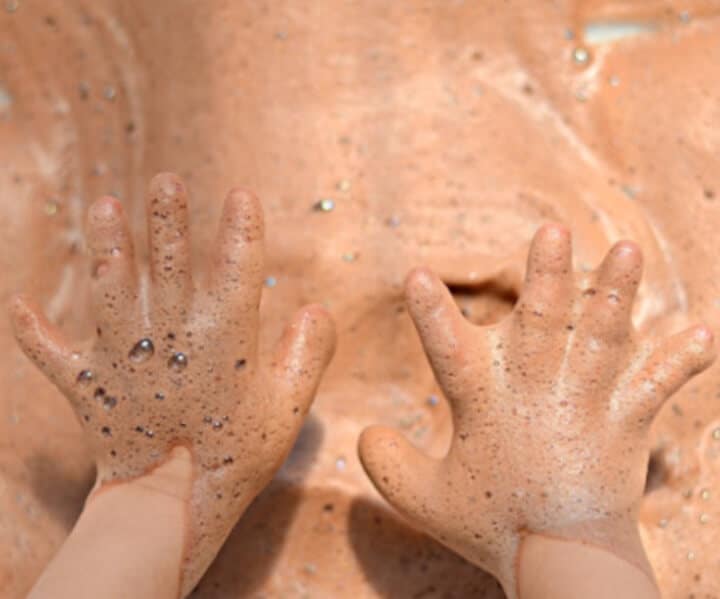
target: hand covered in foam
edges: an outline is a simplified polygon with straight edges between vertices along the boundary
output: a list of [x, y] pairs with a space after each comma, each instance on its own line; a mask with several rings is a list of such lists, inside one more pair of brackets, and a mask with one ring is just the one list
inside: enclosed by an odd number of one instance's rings
[[184, 186], [178, 178], [166, 173], [153, 178], [146, 200], [149, 241], [149, 274], [141, 273], [134, 257], [132, 241], [120, 202], [108, 197], [98, 200], [89, 209], [87, 231], [92, 264], [92, 302], [97, 334], [90, 342], [75, 346], [53, 327], [32, 303], [20, 297], [13, 302], [12, 315], [18, 340], [26, 353], [69, 399], [88, 437], [97, 465], [98, 486], [136, 478], [163, 462], [176, 445], [189, 448], [193, 463], [189, 534], [182, 583], [185, 594], [195, 585], [245, 508], [276, 472], [291, 448], [308, 411], [321, 376], [334, 350], [334, 324], [320, 305], [300, 309], [281, 340], [270, 364], [260, 362], [258, 349], [259, 307], [263, 278], [263, 221], [261, 204], [250, 194], [235, 190], [226, 199], [206, 281], [201, 286], [192, 278], [187, 201]]
[[364, 431], [360, 441], [360, 457], [371, 479], [388, 501], [424, 530], [472, 562], [498, 576], [509, 596], [515, 596], [516, 563], [523, 536], [535, 533], [595, 544], [643, 567], [647, 567], [636, 528], [636, 516], [644, 488], [649, 452], [647, 430], [664, 401], [692, 376], [706, 368], [713, 360], [712, 334], [701, 326], [655, 342], [638, 336], [631, 323], [631, 309], [641, 274], [641, 253], [632, 242], [616, 243], [596, 271], [575, 277], [572, 270], [570, 234], [560, 226], [549, 225], [537, 232], [529, 253], [525, 285], [513, 313], [494, 326], [474, 327], [462, 317], [445, 285], [427, 270], [415, 270], [408, 278], [406, 288], [408, 306], [436, 376], [453, 410], [454, 434], [447, 456], [439, 460], [425, 456], [396, 431], [375, 426]]

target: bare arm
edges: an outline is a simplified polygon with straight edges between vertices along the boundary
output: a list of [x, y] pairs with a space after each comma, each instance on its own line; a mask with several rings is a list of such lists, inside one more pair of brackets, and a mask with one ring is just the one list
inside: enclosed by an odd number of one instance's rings
[[642, 567], [628, 562], [607, 550], [581, 543], [536, 535], [531, 535], [522, 542], [518, 557], [518, 596], [522, 599], [609, 599], [629, 598], [638, 599], [660, 599], [660, 594], [651, 573]]
[[192, 465], [190, 452], [183, 448], [177, 448], [169, 460], [151, 473], [129, 482], [107, 486], [91, 494], [79, 519], [68, 538], [36, 583], [27, 599], [124, 599], [130, 595], [137, 599], [177, 599], [180, 593], [180, 577], [183, 554], [188, 538], [189, 499], [192, 480]]

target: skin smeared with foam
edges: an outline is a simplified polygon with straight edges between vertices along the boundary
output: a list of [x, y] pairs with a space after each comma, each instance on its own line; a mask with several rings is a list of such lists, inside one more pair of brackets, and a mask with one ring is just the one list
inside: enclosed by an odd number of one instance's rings
[[226, 198], [205, 281], [195, 280], [191, 266], [187, 197], [183, 183], [173, 174], [160, 174], [152, 180], [146, 198], [149, 245], [149, 270], [140, 269], [135, 258], [132, 239], [119, 201], [105, 196], [91, 206], [87, 221], [88, 246], [92, 259], [92, 308], [97, 327], [92, 341], [76, 344], [64, 338], [31, 301], [20, 296], [13, 301], [12, 316], [17, 338], [24, 351], [70, 401], [85, 431], [97, 466], [97, 489], [138, 478], [163, 462], [174, 447], [186, 446], [193, 459], [192, 487], [181, 586], [183, 595], [192, 590], [244, 510], [280, 466], [290, 450], [309, 409], [322, 374], [334, 351], [335, 337], [333, 322], [322, 306], [308, 305], [296, 314], [268, 362], [258, 358], [259, 305], [263, 278], [263, 221], [261, 204], [252, 194], [233, 189]]
[[517, 558], [524, 538], [533, 534], [580, 542], [606, 550], [642, 570], [652, 581], [653, 575], [642, 548], [636, 522], [647, 471], [650, 424], [667, 398], [690, 378], [708, 367], [714, 359], [713, 335], [704, 325], [668, 337], [652, 341], [636, 333], [630, 320], [633, 302], [641, 276], [642, 259], [639, 248], [629, 241], [615, 244], [596, 271], [576, 276], [572, 270], [570, 233], [560, 225], [546, 225], [537, 232], [530, 249], [525, 283], [514, 311], [496, 325], [478, 328], [464, 319], [444, 284], [430, 270], [418, 269], [407, 278], [406, 296], [409, 309], [437, 379], [452, 407], [454, 433], [449, 452], [441, 459], [431, 458], [414, 447], [398, 430], [374, 426], [363, 432], [359, 447], [362, 464], [383, 496], [418, 526], [477, 565], [497, 576], [509, 597], [517, 597]]

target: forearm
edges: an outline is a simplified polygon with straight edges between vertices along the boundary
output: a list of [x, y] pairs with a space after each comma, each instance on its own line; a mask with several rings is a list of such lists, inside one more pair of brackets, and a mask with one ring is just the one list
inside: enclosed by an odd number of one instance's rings
[[523, 540], [518, 558], [517, 573], [518, 599], [575, 599], [580, 596], [586, 599], [660, 599], [660, 593], [650, 573], [604, 549], [578, 542], [556, 539], [539, 535], [532, 535]]
[[39, 579], [30, 594], [28, 599], [94, 599], [98, 597], [119, 599], [131, 596], [135, 599], [178, 599], [181, 567], [187, 532], [187, 517], [192, 471], [189, 451], [176, 450], [170, 460], [151, 473], [133, 481], [105, 488], [92, 494], [71, 534]]

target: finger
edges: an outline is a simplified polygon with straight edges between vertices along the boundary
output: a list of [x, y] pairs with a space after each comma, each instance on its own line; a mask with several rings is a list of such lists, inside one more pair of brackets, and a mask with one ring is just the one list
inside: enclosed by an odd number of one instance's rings
[[191, 252], [187, 196], [184, 185], [178, 176], [170, 173], [162, 173], [154, 177], [150, 183], [146, 202], [150, 249], [150, 269], [152, 284], [153, 309], [171, 316], [182, 317], [186, 312], [191, 300], [193, 288], [191, 269]]
[[434, 493], [438, 492], [437, 479], [441, 462], [425, 455], [408, 441], [400, 432], [390, 428], [379, 426], [372, 426], [363, 431], [359, 440], [359, 456], [366, 473], [382, 496], [400, 512], [426, 529], [436, 530], [441, 517], [433, 502]]
[[321, 305], [311, 305], [303, 308], [297, 313], [278, 343], [273, 364], [275, 390], [282, 403], [288, 410], [288, 414], [300, 424], [307, 413], [314, 398], [322, 376], [334, 353], [336, 338], [334, 323], [327, 311]]
[[594, 276], [594, 284], [582, 292], [587, 300], [578, 329], [579, 333], [610, 342], [626, 339], [632, 330], [631, 319], [633, 304], [642, 274], [642, 254], [640, 249], [634, 242], [622, 241], [613, 246], [604, 259]]
[[71, 400], [80, 395], [73, 392], [75, 386], [89, 383], [92, 379], [92, 370], [84, 363], [85, 359], [81, 354], [73, 352], [63, 334], [47, 320], [42, 311], [33, 301], [21, 296], [15, 296], [10, 303], [10, 316], [16, 338], [23, 351], [48, 378], [52, 382]]
[[264, 269], [264, 227], [262, 206], [257, 198], [252, 194], [235, 188], [230, 192], [225, 201], [223, 211], [212, 257], [211, 278], [210, 289], [227, 311], [234, 313], [252, 311], [256, 311], [260, 302]]
[[99, 331], [106, 327], [115, 329], [122, 324], [123, 320], [132, 319], [137, 307], [138, 295], [137, 276], [134, 257], [132, 240], [121, 203], [113, 197], [103, 197], [92, 204], [88, 212], [86, 225], [88, 248], [91, 258], [91, 290], [92, 304], [96, 317]]
[[534, 236], [529, 250], [525, 282], [516, 310], [517, 317], [528, 325], [536, 325], [542, 328], [556, 324], [565, 319], [571, 302], [574, 282], [573, 277], [571, 235], [567, 229], [557, 224], [548, 224], [540, 228]]
[[640, 418], [649, 423], [654, 417], [667, 399], [671, 396], [693, 377], [709, 367], [715, 359], [715, 350], [712, 331], [704, 326], [696, 326], [663, 340], [650, 355], [637, 375], [631, 381], [628, 394], [634, 408], [633, 412]]
[[471, 326], [464, 318], [444, 283], [432, 272], [422, 267], [414, 270], [408, 275], [405, 286], [405, 292], [408, 309], [417, 330], [426, 353], [437, 378], [450, 398], [456, 390], [456, 386], [462, 382], [457, 375], [463, 371], [467, 361], [466, 348]]

